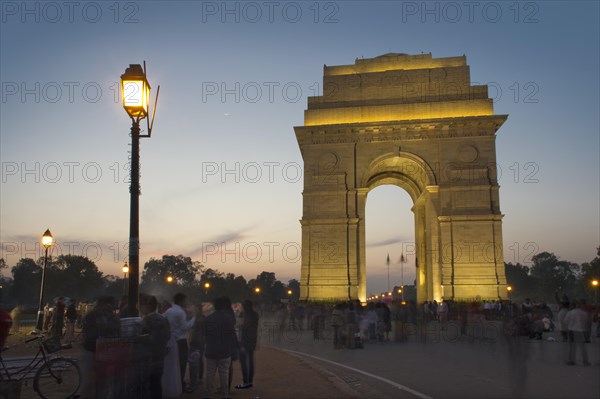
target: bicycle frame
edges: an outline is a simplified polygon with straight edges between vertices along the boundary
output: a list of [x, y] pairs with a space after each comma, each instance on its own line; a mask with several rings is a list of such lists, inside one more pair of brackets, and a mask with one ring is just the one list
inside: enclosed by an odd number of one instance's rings
[[[0, 352], [0, 363], [4, 373], [8, 380], [16, 380], [20, 381], [24, 379], [27, 375], [29, 371], [36, 370], [40, 363], [46, 364], [49, 360], [49, 358], [45, 351], [41, 340], [44, 336], [37, 336], [24, 341], [27, 343], [32, 342], [38, 339], [38, 350], [33, 359], [25, 366], [19, 369], [11, 374], [8, 369]], [[4, 376], [0, 371], [0, 380], [4, 380]], [[14, 378], [15, 375], [21, 375], [20, 378]]]

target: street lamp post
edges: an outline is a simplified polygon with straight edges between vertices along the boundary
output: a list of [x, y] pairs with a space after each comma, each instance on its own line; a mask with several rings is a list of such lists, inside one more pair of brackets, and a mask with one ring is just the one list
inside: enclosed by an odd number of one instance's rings
[[44, 233], [42, 237], [42, 244], [45, 248], [44, 263], [42, 271], [42, 274], [40, 290], [38, 311], [37, 315], [36, 330], [41, 332], [43, 327], [44, 301], [45, 279], [48, 255], [48, 248], [52, 245], [53, 241], [53, 237], [48, 228]]
[[209, 282], [205, 282], [207, 283], [204, 283], [205, 293], [205, 299], [208, 300], [208, 291], [210, 287], [211, 286]]
[[388, 253], [386, 261], [387, 267], [387, 286], [389, 292], [390, 286], [390, 260], [389, 253]]
[[122, 270], [124, 274], [124, 281], [123, 294], [126, 295], [127, 293], [127, 275], [129, 271], [129, 267], [127, 263], [125, 263], [122, 268]]
[[599, 292], [600, 286], [599, 288], [599, 283], [598, 279], [593, 279], [591, 283], [595, 290], [595, 301], [597, 306], [599, 303]]
[[[140, 135], [140, 121], [145, 118], [148, 120], [150, 95], [150, 86], [146, 78], [145, 63], [144, 68], [139, 64], [130, 64], [121, 78], [122, 100], [124, 108], [132, 120], [131, 135], [132, 140], [131, 157], [130, 208], [129, 264], [128, 299], [128, 316], [133, 317], [138, 315], [137, 307], [139, 292], [139, 212], [140, 178], [139, 167], [140, 149], [139, 140], [143, 137], [150, 137], [154, 116], [152, 116], [152, 123], [148, 122], [148, 135]], [[158, 89], [154, 108], [156, 112], [156, 102], [158, 98]]]

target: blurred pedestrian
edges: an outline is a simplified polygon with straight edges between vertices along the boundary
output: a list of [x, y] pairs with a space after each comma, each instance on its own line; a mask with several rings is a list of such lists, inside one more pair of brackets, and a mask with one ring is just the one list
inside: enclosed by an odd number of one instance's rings
[[195, 317], [188, 318], [188, 314], [186, 310], [187, 304], [187, 297], [182, 293], [177, 293], [174, 297], [174, 304], [172, 307], [165, 311], [164, 315], [168, 320], [170, 325], [171, 333], [177, 344], [177, 349], [179, 358], [181, 385], [183, 390], [184, 386], [185, 388], [184, 379], [188, 359], [188, 333], [191, 329], [195, 321]]
[[332, 312], [332, 317], [331, 324], [333, 328], [333, 339], [334, 349], [341, 349], [340, 340], [340, 331], [344, 323], [344, 309], [342, 303], [337, 303]]
[[256, 349], [258, 337], [258, 331], [259, 315], [253, 308], [253, 304], [251, 300], [246, 300], [242, 303], [243, 309], [243, 321], [240, 330], [239, 360], [240, 360], [243, 379], [243, 383], [234, 387], [237, 389], [247, 389], [253, 387], [253, 379], [255, 370], [254, 353]]
[[66, 327], [65, 342], [68, 344], [72, 344], [75, 338], [75, 327], [78, 316], [76, 308], [76, 299], [71, 299], [65, 313], [66, 321]]
[[219, 297], [214, 300], [214, 306], [215, 312], [208, 316], [206, 319], [203, 331], [205, 342], [206, 374], [204, 398], [209, 398], [213, 393], [213, 382], [215, 374], [218, 371], [223, 397], [229, 397], [229, 371], [231, 363], [232, 350], [237, 340], [235, 334], [235, 321], [231, 316], [228, 309], [228, 302], [224, 297]]
[[59, 339], [62, 338], [64, 324], [65, 308], [64, 297], [59, 297], [56, 303], [54, 317], [53, 331], [53, 335]]
[[204, 315], [202, 307], [202, 303], [200, 303], [196, 311], [196, 318], [193, 326], [190, 332], [190, 342], [189, 349], [190, 353], [188, 358], [189, 366], [189, 373], [190, 383], [185, 390], [186, 393], [192, 393], [199, 384], [201, 383], [204, 376], [204, 354], [205, 344], [203, 332], [204, 325], [206, 318]]
[[570, 341], [569, 344], [569, 358], [566, 364], [569, 365], [575, 365], [576, 355], [576, 349], [579, 348], [584, 366], [590, 366], [587, 351], [585, 344], [585, 335], [588, 328], [588, 321], [589, 315], [581, 307], [581, 302], [575, 301], [573, 308], [567, 313], [564, 320], [568, 328]]
[[120, 323], [114, 312], [115, 300], [111, 297], [101, 297], [92, 311], [91, 311], [84, 317], [82, 330], [83, 342], [83, 348], [80, 354], [79, 364], [81, 373], [81, 388], [80, 392], [83, 399], [90, 398], [103, 397], [102, 393], [108, 390], [109, 382], [105, 379], [106, 373], [96, 367], [96, 348], [97, 340], [101, 338], [116, 338], [120, 336]]
[[145, 371], [142, 375], [143, 397], [149, 397], [153, 399], [158, 399], [162, 398], [162, 378], [164, 367], [164, 361], [166, 354], [167, 343], [170, 337], [170, 326], [168, 320], [162, 315], [157, 312], [157, 300], [155, 296], [141, 294], [140, 299], [140, 312], [142, 316], [141, 327], [141, 334], [138, 340], [142, 345], [142, 351], [146, 362], [144, 363]]
[[10, 313], [10, 316], [12, 320], [12, 329], [13, 333], [19, 333], [19, 332], [21, 325], [21, 319], [23, 310], [23, 306], [22, 305], [18, 305], [12, 309]]

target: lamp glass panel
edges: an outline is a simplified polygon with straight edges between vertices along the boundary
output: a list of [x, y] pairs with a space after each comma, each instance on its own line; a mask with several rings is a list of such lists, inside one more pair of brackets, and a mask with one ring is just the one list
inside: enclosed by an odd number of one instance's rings
[[53, 239], [53, 237], [52, 236], [48, 236], [44, 235], [42, 238], [42, 242], [43, 246], [48, 247], [51, 245], [52, 245]]
[[142, 107], [147, 112], [147, 101], [144, 84], [144, 80], [123, 80], [123, 105], [125, 108], [134, 107]]

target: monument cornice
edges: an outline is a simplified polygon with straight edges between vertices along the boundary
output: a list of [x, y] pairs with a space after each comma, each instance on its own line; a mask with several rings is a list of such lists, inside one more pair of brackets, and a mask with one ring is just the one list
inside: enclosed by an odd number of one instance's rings
[[370, 142], [425, 140], [461, 137], [471, 137], [494, 136], [496, 132], [506, 120], [509, 115], [488, 115], [479, 116], [391, 121], [305, 126], [298, 126], [294, 128], [300, 145]]

